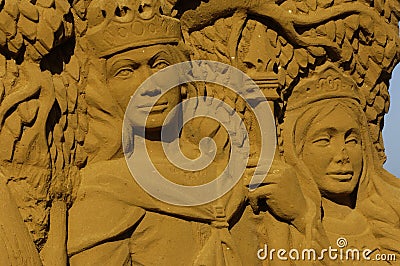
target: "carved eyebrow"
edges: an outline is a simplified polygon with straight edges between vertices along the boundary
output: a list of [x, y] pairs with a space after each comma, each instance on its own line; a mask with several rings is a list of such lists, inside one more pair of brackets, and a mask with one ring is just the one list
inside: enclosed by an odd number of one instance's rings
[[109, 67], [107, 72], [111, 74], [113, 74], [120, 68], [124, 66], [132, 66], [134, 67], [138, 65], [138, 63], [131, 59], [127, 58], [123, 59], [121, 59], [114, 61], [110, 67]]
[[322, 128], [314, 132], [311, 136], [312, 138], [319, 137], [317, 136], [324, 133], [333, 134], [337, 132], [337, 131], [338, 130], [332, 127], [325, 127], [327, 128]]
[[159, 51], [154, 55], [152, 57], [149, 61], [149, 65], [152, 65], [157, 59], [161, 57], [162, 58], [168, 61], [169, 62], [171, 62], [173, 58], [172, 59], [172, 55], [168, 52], [162, 50], [160, 51]]
[[113, 68], [118, 67], [126, 65], [132, 65], [137, 63], [133, 60], [128, 58], [123, 58], [125, 59], [121, 59], [114, 61], [116, 62], [113, 62], [110, 68], [111, 69], [115, 69]]
[[356, 135], [360, 136], [360, 129], [358, 128], [351, 128], [346, 132], [345, 137], [347, 137], [352, 134], [358, 134]]

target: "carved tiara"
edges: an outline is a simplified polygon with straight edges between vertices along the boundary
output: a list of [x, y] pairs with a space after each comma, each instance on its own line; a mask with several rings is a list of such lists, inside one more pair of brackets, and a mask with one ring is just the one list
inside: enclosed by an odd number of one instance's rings
[[157, 44], [176, 43], [181, 40], [181, 29], [179, 20], [165, 16], [160, 13], [160, 5], [157, 0], [94, 0], [90, 5], [88, 9], [88, 21], [89, 27], [87, 33], [88, 40], [93, 47], [95, 51], [100, 57], [105, 57], [127, 49]]
[[293, 90], [287, 104], [287, 110], [291, 110], [296, 109], [311, 103], [326, 99], [339, 98], [347, 98], [354, 99], [362, 105], [365, 105], [365, 100], [359, 88], [354, 80], [350, 77], [344, 74], [343, 71], [332, 64], [327, 64], [318, 69], [309, 77], [303, 79], [299, 83]]

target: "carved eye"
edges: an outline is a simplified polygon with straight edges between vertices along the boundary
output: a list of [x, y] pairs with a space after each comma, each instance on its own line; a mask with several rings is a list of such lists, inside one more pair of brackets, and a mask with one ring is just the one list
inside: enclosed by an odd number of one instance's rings
[[134, 68], [132, 67], [124, 67], [117, 70], [117, 71], [114, 76], [114, 77], [121, 78], [125, 79], [130, 77], [134, 72]]
[[345, 142], [346, 144], [354, 146], [360, 143], [360, 136], [358, 132], [353, 130], [347, 132], [345, 136]]
[[351, 136], [347, 138], [345, 142], [347, 144], [353, 145], [357, 145], [359, 142], [358, 138], [353, 136]]
[[314, 140], [313, 143], [313, 144], [317, 144], [316, 145], [324, 147], [329, 145], [330, 143], [330, 137], [326, 136], [322, 137], [320, 137]]
[[159, 60], [155, 62], [154, 62], [152, 66], [153, 69], [160, 69], [160, 70], [165, 68], [169, 66], [170, 64], [165, 60]]

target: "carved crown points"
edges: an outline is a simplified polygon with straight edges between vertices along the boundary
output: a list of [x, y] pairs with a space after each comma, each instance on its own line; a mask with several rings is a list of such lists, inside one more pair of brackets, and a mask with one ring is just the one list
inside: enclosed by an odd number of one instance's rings
[[326, 99], [339, 98], [349, 98], [358, 101], [361, 105], [365, 105], [365, 100], [359, 88], [356, 83], [351, 77], [344, 74], [339, 68], [332, 64], [326, 64], [318, 68], [317, 68], [315, 72], [308, 77], [301, 80], [298, 85], [294, 87], [293, 91], [288, 101], [287, 110], [296, 109], [311, 103]]
[[87, 38], [94, 49], [95, 53], [101, 57], [105, 57], [129, 49], [156, 44], [175, 43], [181, 41], [181, 29], [179, 20], [161, 14], [159, 1], [153, 0], [95, 0], [90, 5], [88, 9], [88, 27]]

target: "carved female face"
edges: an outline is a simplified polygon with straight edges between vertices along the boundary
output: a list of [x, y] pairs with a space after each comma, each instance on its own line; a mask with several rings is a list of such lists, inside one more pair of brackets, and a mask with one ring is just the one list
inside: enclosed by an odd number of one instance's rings
[[336, 106], [330, 113], [321, 119], [316, 119], [310, 126], [305, 138], [305, 142], [302, 155], [302, 159], [312, 173], [314, 179], [320, 190], [322, 195], [326, 196], [333, 195], [348, 195], [353, 192], [359, 181], [362, 171], [363, 163], [362, 140], [361, 141], [360, 127], [355, 119], [342, 107]]
[[[154, 45], [150, 46], [134, 49], [121, 53], [115, 55], [108, 59], [106, 64], [108, 85], [117, 102], [121, 106], [122, 110], [126, 110], [131, 97], [142, 83], [153, 74], [162, 69], [177, 62], [172, 53], [173, 47], [164, 45]], [[156, 87], [149, 88], [140, 95], [140, 102], [135, 103], [135, 107], [143, 109], [144, 113], [149, 114], [147, 121], [146, 128], [157, 128], [161, 127], [165, 118], [172, 108], [179, 103], [181, 99], [180, 94], [180, 88], [174, 88], [160, 98], [160, 99], [150, 112], [149, 108], [154, 102], [154, 98], [161, 94], [161, 89]], [[179, 53], [178, 49], [175, 53]]]

